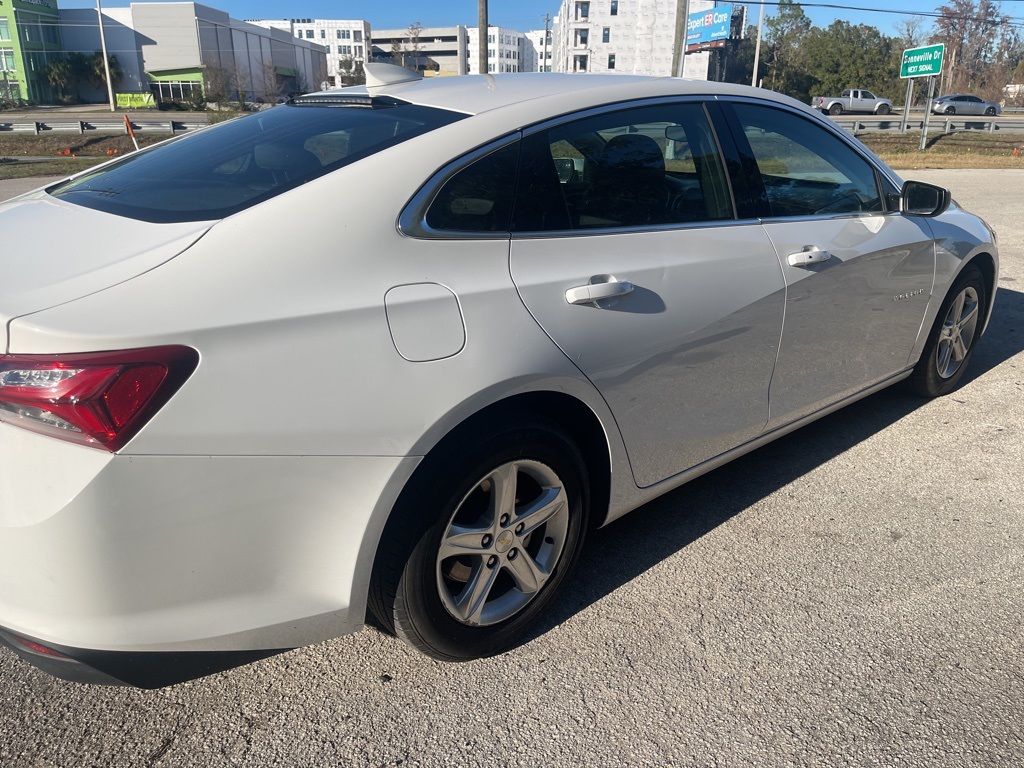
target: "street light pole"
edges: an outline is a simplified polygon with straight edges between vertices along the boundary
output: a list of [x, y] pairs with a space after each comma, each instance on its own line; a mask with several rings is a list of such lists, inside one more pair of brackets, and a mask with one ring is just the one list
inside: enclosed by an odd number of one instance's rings
[[102, 55], [109, 101], [110, 111], [115, 111], [115, 102], [111, 80], [107, 49], [105, 39], [101, 2], [101, 0], [97, 0], [97, 10], [99, 25]]

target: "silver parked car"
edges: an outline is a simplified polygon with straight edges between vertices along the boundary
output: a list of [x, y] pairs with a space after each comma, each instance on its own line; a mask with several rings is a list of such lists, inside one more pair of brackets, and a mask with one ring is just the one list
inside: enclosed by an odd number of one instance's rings
[[939, 97], [933, 100], [931, 109], [934, 114], [961, 115], [975, 115], [996, 116], [1001, 114], [1001, 107], [997, 104], [985, 101], [976, 96], [967, 94], [953, 94]]
[[853, 137], [804, 105], [765, 90], [672, 78], [530, 74], [420, 79], [404, 69], [370, 64], [368, 85], [318, 93], [150, 148], [0, 205], [0, 228], [8, 244], [0, 259], [0, 638], [25, 659], [67, 678], [154, 688], [357, 630], [368, 617], [436, 659], [462, 660], [500, 652], [521, 641], [565, 583], [591, 527], [604, 525], [689, 480], [855, 400], [903, 380], [924, 397], [943, 395], [959, 385], [992, 309], [999, 266], [994, 234], [939, 187], [901, 180]]

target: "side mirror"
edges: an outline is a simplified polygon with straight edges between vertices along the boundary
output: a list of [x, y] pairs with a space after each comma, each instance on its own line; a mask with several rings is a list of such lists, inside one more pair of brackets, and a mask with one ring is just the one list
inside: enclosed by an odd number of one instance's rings
[[900, 209], [902, 213], [910, 215], [931, 217], [939, 215], [948, 209], [951, 202], [951, 194], [947, 189], [934, 185], [918, 181], [906, 181], [903, 187], [900, 198]]
[[572, 158], [554, 158], [554, 163], [560, 183], [565, 184], [572, 180], [575, 170], [575, 165]]

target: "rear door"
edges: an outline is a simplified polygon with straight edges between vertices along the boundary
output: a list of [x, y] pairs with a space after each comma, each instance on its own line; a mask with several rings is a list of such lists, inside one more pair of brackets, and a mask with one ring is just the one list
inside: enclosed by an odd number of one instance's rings
[[531, 132], [523, 141], [510, 259], [512, 277], [528, 309], [551, 338], [601, 392], [616, 417], [638, 485], [649, 486], [751, 439], [762, 431], [768, 418], [768, 392], [782, 328], [785, 286], [776, 253], [764, 229], [753, 218], [737, 219], [717, 139], [702, 103], [673, 101], [610, 111], [575, 120], [570, 119]]

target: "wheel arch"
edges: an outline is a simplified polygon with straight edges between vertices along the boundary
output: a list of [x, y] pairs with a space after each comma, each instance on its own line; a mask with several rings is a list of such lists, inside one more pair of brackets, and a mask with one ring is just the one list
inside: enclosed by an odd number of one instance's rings
[[981, 332], [983, 335], [987, 327], [994, 305], [997, 286], [997, 273], [996, 262], [992, 255], [986, 251], [982, 251], [974, 256], [963, 265], [962, 270], [974, 266], [978, 268], [982, 274], [988, 291], [987, 301], [985, 306]]
[[[590, 508], [590, 528], [599, 527], [609, 516], [611, 489], [612, 444], [599, 416], [582, 400], [564, 392], [546, 391], [531, 391], [511, 395], [481, 408], [463, 419], [445, 433], [425, 454], [397, 494], [380, 529], [380, 536], [373, 545], [366, 585], [359, 590], [367, 599], [365, 610], [371, 616], [373, 603], [381, 598], [372, 585], [397, 578], [396, 564], [389, 561], [395, 553], [388, 543], [394, 537], [407, 538], [409, 533], [408, 521], [395, 512], [424, 493], [425, 486], [440, 463], [445, 462], [455, 449], [467, 441], [474, 441], [502, 426], [513, 425], [531, 416], [540, 416], [562, 428], [574, 442], [582, 455], [587, 474]], [[429, 522], [426, 518], [416, 524]]]

